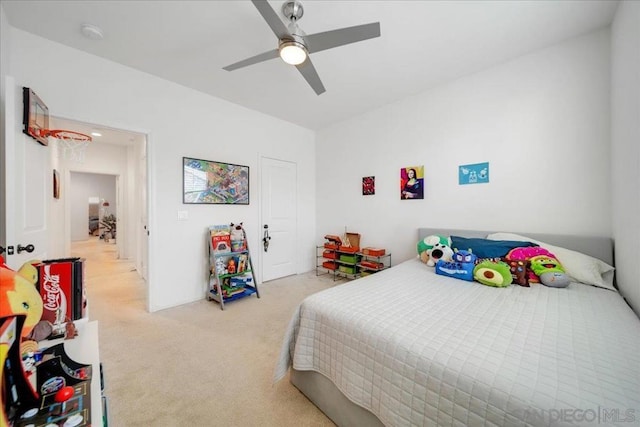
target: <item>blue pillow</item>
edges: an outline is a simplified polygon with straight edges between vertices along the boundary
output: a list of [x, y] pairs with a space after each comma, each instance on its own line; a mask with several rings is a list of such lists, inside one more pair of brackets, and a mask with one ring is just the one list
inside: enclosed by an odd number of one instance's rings
[[512, 249], [519, 247], [539, 246], [533, 242], [522, 241], [496, 240], [490, 240], [482, 238], [466, 238], [458, 236], [451, 236], [452, 244], [452, 248], [460, 250], [470, 250], [479, 258], [494, 258], [503, 257]]

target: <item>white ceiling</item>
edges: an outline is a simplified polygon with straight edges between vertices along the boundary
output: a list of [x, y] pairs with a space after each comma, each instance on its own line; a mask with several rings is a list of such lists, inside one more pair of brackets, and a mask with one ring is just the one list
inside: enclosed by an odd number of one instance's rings
[[[381, 26], [381, 37], [316, 53], [310, 56], [326, 88], [325, 94], [317, 96], [296, 69], [277, 58], [231, 72], [224, 71], [222, 67], [277, 47], [277, 39], [250, 1], [1, 1], [12, 26], [238, 104], [313, 129], [317, 129], [421, 92], [449, 80], [478, 71], [532, 51], [611, 24], [618, 1], [577, 0], [459, 1], [371, 1], [303, 0], [304, 14], [298, 25], [308, 34], [379, 21]], [[97, 42], [84, 37], [79, 29], [85, 23], [96, 25], [103, 29], [104, 39]], [[283, 1], [269, 1], [280, 17]]]

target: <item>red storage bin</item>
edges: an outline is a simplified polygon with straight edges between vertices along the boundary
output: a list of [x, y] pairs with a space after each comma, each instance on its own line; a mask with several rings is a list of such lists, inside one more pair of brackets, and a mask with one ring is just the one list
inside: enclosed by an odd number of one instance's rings
[[330, 261], [324, 261], [322, 265], [323, 267], [331, 270], [335, 270], [336, 269], [336, 265], [334, 262]]
[[364, 255], [375, 256], [382, 256], [386, 253], [385, 249], [379, 248], [365, 247], [362, 251]]
[[332, 259], [336, 259], [336, 254], [334, 251], [326, 250], [325, 250], [322, 255], [325, 258]]

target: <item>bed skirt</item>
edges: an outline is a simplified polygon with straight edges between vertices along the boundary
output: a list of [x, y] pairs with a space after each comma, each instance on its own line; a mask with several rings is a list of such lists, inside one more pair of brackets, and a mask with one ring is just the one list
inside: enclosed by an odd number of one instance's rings
[[331, 381], [321, 374], [314, 371], [301, 371], [290, 368], [290, 381], [297, 388], [313, 403], [338, 426], [371, 427], [383, 426], [382, 422], [374, 415], [370, 412], [346, 398], [340, 391]]

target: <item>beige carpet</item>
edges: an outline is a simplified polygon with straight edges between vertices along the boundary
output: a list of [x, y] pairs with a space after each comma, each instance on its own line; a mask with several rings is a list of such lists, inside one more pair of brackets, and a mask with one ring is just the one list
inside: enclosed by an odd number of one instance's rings
[[108, 397], [110, 426], [330, 426], [335, 425], [285, 379], [276, 384], [272, 384], [272, 376], [286, 327], [297, 304], [306, 296], [337, 284], [329, 277], [309, 273], [269, 282], [260, 288], [261, 299], [252, 296], [230, 303], [223, 312], [216, 303], [205, 300], [150, 314], [145, 311], [145, 283], [140, 279], [131, 262], [115, 259], [115, 245], [94, 239], [84, 242], [73, 242], [72, 255], [86, 258], [87, 290], [90, 320], [99, 320], [100, 353], [105, 375], [105, 393]]

